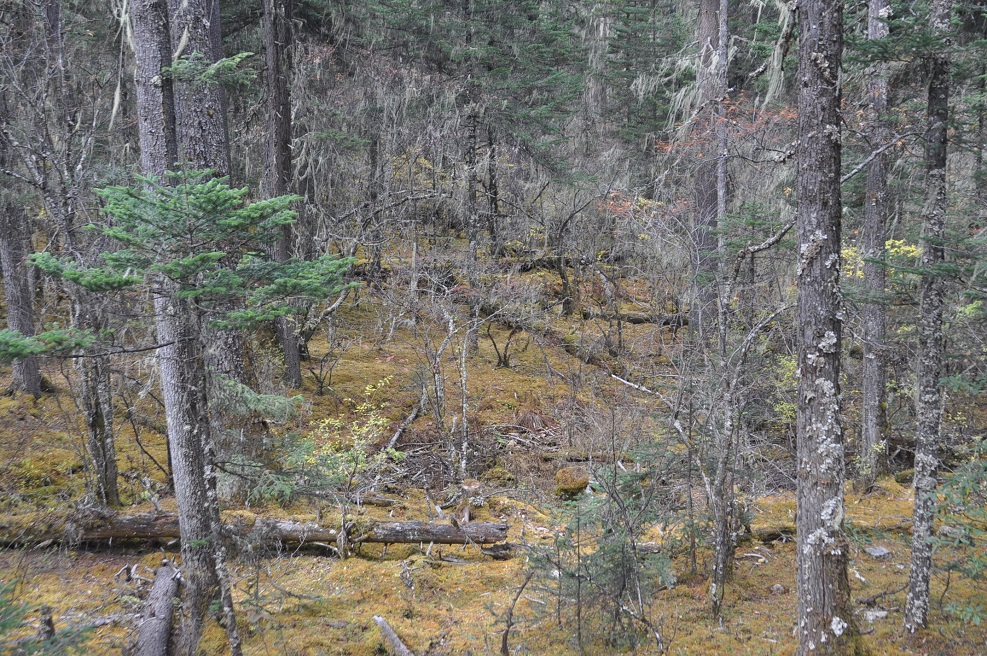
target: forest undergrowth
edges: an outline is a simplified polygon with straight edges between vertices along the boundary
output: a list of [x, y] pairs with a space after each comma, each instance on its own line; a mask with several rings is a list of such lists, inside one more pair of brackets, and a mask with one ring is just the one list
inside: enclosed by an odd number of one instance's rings
[[[736, 489], [742, 510], [722, 617], [711, 619], [708, 584], [710, 558], [708, 506], [694, 440], [675, 432], [669, 402], [674, 386], [662, 382], [682, 375], [684, 330], [649, 320], [621, 325], [618, 350], [613, 319], [546, 314], [540, 325], [519, 331], [495, 316], [482, 328], [477, 354], [461, 359], [462, 335], [425, 307], [396, 311], [373, 286], [365, 286], [310, 340], [303, 392], [291, 417], [268, 423], [268, 463], [273, 470], [298, 457], [330, 467], [352, 466], [353, 477], [332, 496], [314, 500], [293, 492], [278, 477], [262, 479], [253, 496], [227, 506], [224, 521], [254, 522], [257, 516], [313, 521], [329, 527], [345, 522], [450, 521], [434, 507], [456, 503], [466, 473], [472, 522], [507, 522], [511, 557], [498, 560], [469, 545], [350, 545], [350, 556], [340, 560], [338, 543], [241, 549], [232, 570], [245, 653], [374, 655], [385, 649], [372, 616], [382, 615], [415, 654], [600, 654], [605, 653], [792, 654], [796, 648], [794, 464], [786, 406], [793, 374], [780, 364], [764, 374], [777, 414], [745, 442]], [[0, 553], [3, 608], [17, 619], [0, 639], [0, 653], [16, 653], [37, 630], [40, 608], [49, 606], [56, 630], [83, 629], [78, 645], [89, 654], [115, 653], [131, 643], [155, 569], [163, 559], [179, 560], [177, 541], [89, 543], [28, 539], [46, 526], [65, 527], [65, 518], [95, 512], [86, 498], [83, 428], [69, 392], [77, 374], [69, 365], [52, 358], [43, 372], [56, 391], [37, 399], [25, 395], [0, 399], [0, 531], [8, 545]], [[887, 476], [865, 494], [847, 490], [851, 588], [867, 646], [876, 654], [980, 654], [987, 648], [987, 597], [981, 582], [962, 567], [982, 552], [982, 542], [969, 532], [938, 548], [930, 629], [908, 636], [901, 629], [909, 555], [912, 496], [906, 471]], [[124, 514], [171, 512], [174, 506], [168, 488], [162, 413], [153, 388], [134, 385], [118, 376], [117, 452]], [[282, 394], [273, 347], [258, 338], [252, 347], [258, 382], [269, 394]], [[200, 645], [205, 654], [225, 654], [226, 631], [212, 620]], [[340, 466], [336, 451], [319, 451], [319, 439], [360, 452]], [[403, 423], [391, 457], [377, 457]], [[524, 280], [530, 286], [552, 284], [537, 271]], [[634, 312], [634, 285], [628, 281], [626, 313]], [[404, 421], [420, 402], [420, 416]], [[439, 349], [448, 333], [451, 347]], [[575, 476], [575, 493], [565, 485]]]

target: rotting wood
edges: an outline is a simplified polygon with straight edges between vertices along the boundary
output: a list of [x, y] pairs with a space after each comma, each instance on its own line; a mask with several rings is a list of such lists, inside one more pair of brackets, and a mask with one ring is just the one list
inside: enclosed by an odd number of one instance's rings
[[179, 581], [178, 571], [166, 560], [157, 570], [138, 630], [135, 656], [167, 656], [174, 608], [173, 600], [178, 593]]
[[[149, 513], [133, 515], [108, 513], [84, 520], [70, 516], [54, 521], [49, 516], [43, 525], [28, 529], [7, 525], [0, 525], [0, 544], [10, 545], [37, 544], [45, 541], [104, 542], [127, 540], [170, 540], [179, 538], [178, 517], [172, 513]], [[367, 543], [406, 543], [467, 544], [471, 541], [477, 544], [492, 544], [507, 540], [507, 523], [480, 522], [471, 523], [459, 528], [448, 523], [409, 521], [402, 522], [362, 523], [353, 528], [349, 540], [350, 544]], [[309, 544], [317, 542], [336, 542], [339, 532], [311, 521], [265, 518], [240, 513], [224, 515], [224, 532], [250, 541], [292, 544]]]
[[[687, 326], [689, 322], [688, 316], [682, 313], [677, 313], [661, 315], [630, 311], [625, 313], [621, 312], [619, 316], [620, 320], [628, 324], [637, 325], [657, 325], [677, 329]], [[583, 308], [582, 313], [582, 318], [587, 321], [592, 320], [614, 321], [618, 319], [616, 314], [602, 312], [592, 308]]]
[[384, 639], [385, 644], [388, 651], [392, 656], [414, 656], [414, 654], [401, 640], [383, 617], [374, 614], [373, 619], [377, 625]]

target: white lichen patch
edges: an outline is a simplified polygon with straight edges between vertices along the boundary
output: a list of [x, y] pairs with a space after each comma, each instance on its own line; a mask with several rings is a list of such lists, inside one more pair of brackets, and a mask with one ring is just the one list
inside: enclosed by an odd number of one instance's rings
[[832, 331], [827, 331], [820, 342], [818, 344], [818, 349], [825, 353], [835, 353], [838, 340], [836, 334]]
[[831, 531], [835, 532], [839, 530], [842, 524], [845, 513], [845, 506], [841, 495], [828, 500], [824, 505], [821, 515], [822, 522], [829, 527]]

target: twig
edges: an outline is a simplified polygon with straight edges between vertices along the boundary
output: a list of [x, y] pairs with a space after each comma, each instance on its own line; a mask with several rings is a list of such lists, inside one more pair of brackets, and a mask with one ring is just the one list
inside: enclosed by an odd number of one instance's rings
[[893, 595], [905, 591], [908, 587], [908, 583], [896, 589], [882, 592], [872, 596], [858, 600], [859, 605], [871, 606], [875, 605], [877, 601], [885, 597]]
[[518, 590], [512, 602], [508, 608], [506, 616], [506, 627], [503, 633], [501, 643], [501, 656], [510, 656], [509, 643], [509, 634], [513, 626], [513, 612], [516, 604], [522, 595], [526, 587], [534, 575], [534, 569], [528, 572], [524, 581]]

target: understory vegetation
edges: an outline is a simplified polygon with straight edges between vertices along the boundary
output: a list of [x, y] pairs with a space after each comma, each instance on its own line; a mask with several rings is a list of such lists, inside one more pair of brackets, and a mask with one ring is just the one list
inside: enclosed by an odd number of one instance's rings
[[0, 317], [0, 654], [134, 653], [140, 656], [376, 654], [979, 654], [987, 651], [987, 167], [987, 8], [965, 1], [568, 0], [181, 0], [6, 0], [0, 3]]

